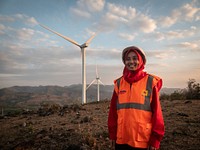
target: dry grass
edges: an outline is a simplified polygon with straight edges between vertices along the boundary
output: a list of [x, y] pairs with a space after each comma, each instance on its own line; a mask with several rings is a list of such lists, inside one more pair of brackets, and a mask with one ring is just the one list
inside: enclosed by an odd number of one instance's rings
[[[55, 111], [51, 114], [42, 116], [37, 113], [22, 115], [15, 117], [9, 117], [0, 119], [0, 149], [7, 150], [13, 149], [18, 150], [44, 150], [42, 149], [73, 150], [79, 149], [88, 150], [106, 150], [110, 149], [110, 142], [108, 138], [107, 125], [107, 119], [109, 108], [109, 101], [96, 103], [79, 106], [68, 107], [63, 110], [61, 115], [60, 111]], [[161, 101], [162, 105], [166, 129], [165, 137], [161, 143], [161, 150], [195, 150], [199, 149], [200, 145], [199, 139], [200, 135], [200, 116], [199, 112], [200, 108], [200, 101], [196, 100], [188, 101], [182, 101], [178, 100], [170, 101]]]

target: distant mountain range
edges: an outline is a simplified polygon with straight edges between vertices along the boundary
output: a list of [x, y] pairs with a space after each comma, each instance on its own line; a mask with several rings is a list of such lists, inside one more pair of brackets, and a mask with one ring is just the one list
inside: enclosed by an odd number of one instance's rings
[[[32, 106], [32, 107], [41, 105], [43, 103], [58, 103], [61, 105], [76, 103], [81, 103], [82, 89], [82, 85], [80, 84], [75, 84], [77, 85], [72, 85], [63, 87], [59, 86], [15, 86], [7, 88], [0, 89], [0, 107], [3, 106], [16, 106], [20, 107], [27, 106]], [[111, 99], [113, 91], [113, 85], [100, 85], [100, 100], [102, 100]], [[96, 101], [97, 93], [97, 87], [96, 85], [92, 85], [87, 91], [87, 102], [91, 102]], [[174, 92], [174, 91], [181, 90], [178, 88], [162, 88], [160, 93], [170, 94]]]

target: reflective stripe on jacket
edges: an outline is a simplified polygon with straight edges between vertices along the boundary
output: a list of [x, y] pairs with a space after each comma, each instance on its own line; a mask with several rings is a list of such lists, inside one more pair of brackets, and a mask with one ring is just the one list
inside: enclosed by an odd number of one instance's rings
[[128, 144], [133, 147], [146, 148], [148, 147], [148, 144], [151, 133], [152, 125], [151, 120], [152, 122], [152, 115], [151, 106], [150, 104], [152, 100], [152, 90], [153, 88], [157, 83], [160, 78], [152, 75], [146, 75], [146, 76], [137, 82], [135, 82], [131, 84], [129, 83], [122, 77], [116, 80], [115, 81], [115, 92], [116, 92], [118, 96], [117, 105], [117, 113], [118, 117], [117, 124], [117, 138], [116, 142], [119, 144]]

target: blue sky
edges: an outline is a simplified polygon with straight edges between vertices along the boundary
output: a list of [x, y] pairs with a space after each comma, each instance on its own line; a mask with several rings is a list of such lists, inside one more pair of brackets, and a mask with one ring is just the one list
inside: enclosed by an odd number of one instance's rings
[[124, 48], [128, 46], [133, 45], [140, 47], [145, 51], [147, 59], [145, 70], [150, 73], [160, 76], [163, 80], [163, 87], [175, 87], [186, 88], [188, 79], [194, 79], [200, 83], [200, 1], [196, 0], [124, 0], [58, 0], [39, 0], [35, 1], [29, 0], [0, 0], [0, 88], [8, 87], [18, 85], [20, 86], [25, 85], [33, 86], [44, 85], [54, 85], [65, 86], [73, 84], [81, 84], [81, 55], [80, 48], [68, 42], [38, 25], [40, 23], [74, 40], [82, 45], [89, 37], [95, 33], [97, 34], [86, 50], [86, 63], [87, 83], [89, 84], [95, 77], [95, 67], [97, 63], [99, 75], [103, 84], [113, 84], [113, 80], [121, 76], [124, 65], [121, 60], [121, 53]]

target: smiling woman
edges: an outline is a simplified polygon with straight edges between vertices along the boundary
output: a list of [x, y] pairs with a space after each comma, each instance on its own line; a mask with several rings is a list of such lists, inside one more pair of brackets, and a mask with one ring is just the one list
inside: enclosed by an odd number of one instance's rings
[[134, 46], [131, 46], [124, 49], [122, 53], [122, 59], [125, 66], [123, 71], [123, 75], [119, 78], [114, 81], [114, 89], [113, 94], [110, 105], [110, 109], [108, 119], [108, 128], [110, 137], [113, 149], [118, 150], [122, 150], [126, 149], [133, 150], [144, 149], [155, 150], [159, 149], [160, 143], [164, 135], [164, 124], [159, 98], [159, 92], [162, 86], [162, 79], [154, 75], [147, 73], [143, 71], [146, 60], [145, 54], [142, 49]]

